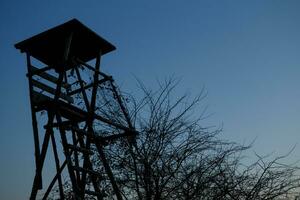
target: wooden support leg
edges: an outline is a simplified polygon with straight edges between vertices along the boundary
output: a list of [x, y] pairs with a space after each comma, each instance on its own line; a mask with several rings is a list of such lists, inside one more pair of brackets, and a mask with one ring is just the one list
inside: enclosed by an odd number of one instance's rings
[[[27, 69], [29, 76], [28, 75], [29, 85], [29, 91], [31, 106], [31, 114], [32, 120], [33, 134], [35, 150], [35, 157], [36, 169], [36, 173], [38, 173], [39, 172], [41, 167], [39, 166], [40, 162], [40, 147], [38, 131], [38, 127], [35, 109], [32, 100], [33, 102], [33, 91], [32, 76], [30, 72], [31, 64], [31, 57], [29, 53], [26, 54], [27, 64]], [[38, 177], [36, 178], [40, 181], [36, 181], [36, 184], [40, 184], [32, 187], [36, 187], [35, 190], [38, 189], [42, 189], [42, 178], [41, 174], [37, 174]]]
[[59, 158], [58, 156], [56, 144], [55, 138], [54, 134], [51, 134], [51, 138], [53, 150], [55, 160], [56, 168], [58, 176], [58, 183], [60, 196], [60, 200], [64, 200], [64, 196], [63, 185], [61, 177], [61, 173], [59, 172], [60, 168]]
[[116, 193], [116, 196], [118, 200], [122, 200], [123, 199], [120, 191], [118, 187], [114, 177], [111, 169], [109, 165], [104, 152], [103, 149], [102, 145], [97, 142], [96, 141], [96, 146], [101, 160], [103, 164], [105, 170], [109, 178], [115, 193]]
[[48, 199], [48, 195], [49, 195], [52, 189], [58, 178], [66, 166], [67, 165], [67, 161], [65, 160], [62, 165], [59, 169], [57, 173], [52, 180], [47, 189], [42, 200], [46, 200]]
[[37, 170], [34, 180], [31, 194], [30, 199], [31, 200], [35, 200], [37, 195], [37, 192], [41, 183], [41, 178], [42, 170], [44, 163], [47, 151], [50, 138], [51, 134], [53, 134], [53, 130], [52, 130], [51, 126], [53, 122], [54, 116], [53, 114], [49, 114], [48, 123], [44, 138], [43, 145], [42, 143], [42, 148], [40, 156], [40, 161], [38, 165], [40, 167]]
[[[79, 161], [78, 152], [75, 148], [74, 151], [74, 161], [75, 167], [77, 167], [78, 169], [79, 165]], [[72, 130], [72, 141], [74, 146], [76, 146], [77, 142], [76, 134], [75, 131]], [[76, 171], [76, 180], [78, 185], [80, 185], [81, 180], [79, 171]]]

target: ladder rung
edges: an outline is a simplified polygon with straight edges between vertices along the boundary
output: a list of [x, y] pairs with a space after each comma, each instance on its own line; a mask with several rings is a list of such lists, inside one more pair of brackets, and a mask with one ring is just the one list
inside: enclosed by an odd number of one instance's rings
[[59, 126], [66, 128], [64, 129], [69, 129], [70, 125], [71, 127], [72, 122], [70, 121], [63, 121], [62, 123], [58, 123], [54, 122], [52, 125], [52, 127], [57, 127], [55, 128], [61, 127]]
[[[124, 133], [118, 134], [114, 134], [107, 136], [96, 136], [98, 135], [91, 134], [92, 138], [91, 137], [92, 141], [90, 142], [98, 142], [105, 146], [109, 143], [113, 142], [121, 138], [133, 136], [136, 136], [137, 134], [137, 132], [135, 131], [125, 131]], [[86, 131], [77, 127], [71, 126], [67, 128], [71, 128], [69, 129], [73, 130], [86, 136], [89, 136], [89, 133]]]
[[101, 178], [102, 176], [102, 174], [98, 172], [88, 169], [86, 169], [82, 167], [80, 167], [74, 166], [73, 168], [78, 171], [89, 173], [89, 174], [97, 176]]
[[84, 148], [77, 146], [69, 144], [68, 143], [68, 148], [69, 148], [75, 151], [79, 151], [83, 153], [92, 154], [94, 153], [92, 151], [85, 148]]
[[[126, 130], [126, 132], [119, 134], [115, 134], [107, 136], [97, 136], [92, 134], [92, 142], [100, 142], [101, 144], [105, 146], [109, 144], [108, 143], [112, 142], [121, 138], [132, 136], [136, 136], [137, 134], [137, 132], [127, 132]], [[83, 130], [76, 127], [72, 127], [71, 125], [70, 129], [71, 129], [86, 136], [88, 136], [88, 132], [84, 130]]]
[[[56, 91], [57, 90], [43, 83], [36, 80], [32, 79], [32, 82], [33, 86], [34, 86], [53, 95], [55, 95]], [[73, 103], [74, 102], [73, 98], [64, 93], [61, 92], [60, 97], [61, 98], [69, 102], [69, 103]]]
[[84, 130], [77, 127], [71, 126], [70, 129], [82, 134], [86, 136], [88, 135], [88, 132]]
[[89, 190], [85, 190], [85, 194], [90, 195], [96, 196], [100, 196], [104, 197], [107, 195], [103, 194], [93, 191]]
[[[78, 93], [82, 91], [82, 88], [77, 88], [79, 89], [76, 89], [68, 93], [68, 95], [72, 96], [73, 95]], [[100, 85], [109, 80], [111, 79], [108, 78], [104, 78], [98, 81], [98, 85]], [[94, 83], [92, 83], [94, 82], [90, 83], [84, 86], [83, 89], [85, 90], [90, 88], [93, 87]]]
[[[33, 75], [37, 75], [53, 83], [57, 83], [58, 82], [58, 78], [44, 71], [39, 71], [42, 70], [42, 69], [37, 68], [31, 65], [30, 68], [31, 72]], [[66, 89], [70, 88], [70, 85], [67, 83], [63, 82], [62, 84], [62, 88], [63, 87]]]
[[91, 138], [90, 138], [92, 143], [95, 143], [96, 141], [101, 143], [102, 145], [106, 146], [108, 143], [103, 139], [101, 139], [94, 135], [95, 134], [89, 135], [89, 133], [87, 131], [79, 128], [78, 127], [70, 126], [71, 127], [67, 127], [70, 128], [72, 130], [76, 131], [78, 133], [82, 134], [86, 136], [91, 136]]

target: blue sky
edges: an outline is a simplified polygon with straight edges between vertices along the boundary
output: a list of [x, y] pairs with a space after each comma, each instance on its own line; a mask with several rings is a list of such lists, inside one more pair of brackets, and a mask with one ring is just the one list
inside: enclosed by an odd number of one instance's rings
[[0, 88], [1, 95], [0, 104], [0, 154], [1, 158], [0, 173], [0, 199], [8, 199], [12, 200], [25, 199], [29, 196], [34, 172], [33, 144], [26, 72], [25, 57], [12, 46], [17, 42], [73, 18], [77, 18], [116, 46], [118, 50], [103, 57], [102, 69], [114, 76], [123, 89], [134, 92], [136, 83], [134, 76], [144, 81], [147, 86], [155, 85], [156, 80], [171, 76], [183, 79], [178, 90], [178, 95], [187, 92], [197, 95], [203, 86], [209, 94], [203, 103], [203, 107], [208, 106], [207, 114], [211, 114], [204, 124], [209, 125], [224, 126], [223, 138], [240, 142], [250, 142], [256, 138], [253, 150], [263, 154], [273, 152], [277, 154], [286, 153], [293, 145], [298, 144], [291, 159], [300, 159], [300, 42], [300, 1], [294, 0], [244, 1], [236, 0], [224, 1], [210, 0], [204, 1], [196, 0], [184, 1], [180, 0], [150, 1], [133, 0], [129, 1], [102, 1], [98, 0], [82, 1], [72, 0], [32, 1], [1, 0], [0, 5], [0, 65], [1, 69]]

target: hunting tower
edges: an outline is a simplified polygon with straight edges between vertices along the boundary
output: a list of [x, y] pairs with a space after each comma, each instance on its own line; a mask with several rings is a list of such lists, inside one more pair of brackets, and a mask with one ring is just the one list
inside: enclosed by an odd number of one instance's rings
[[[78, 21], [74, 19], [63, 24], [41, 33], [16, 44], [15, 47], [26, 54], [29, 88], [35, 155], [36, 169], [30, 199], [35, 200], [39, 194], [46, 200], [55, 185], [59, 190], [59, 199], [66, 199], [66, 194], [62, 177], [63, 172], [67, 174], [71, 183], [71, 193], [74, 199], [84, 199], [90, 195], [97, 199], [103, 199], [107, 193], [99, 186], [102, 181], [108, 181], [117, 200], [121, 200], [122, 196], [119, 189], [105, 152], [105, 147], [117, 140], [132, 138], [137, 134], [132, 125], [118, 88], [115, 86], [113, 78], [100, 70], [100, 60], [102, 56], [114, 50], [114, 46]], [[52, 146], [53, 159], [56, 170], [52, 180], [47, 187], [43, 189], [42, 173], [49, 146]], [[92, 160], [96, 155], [101, 162], [101, 169], [106, 173], [99, 173]], [[114, 107], [111, 102], [115, 102]], [[44, 113], [42, 118], [40, 113]]]

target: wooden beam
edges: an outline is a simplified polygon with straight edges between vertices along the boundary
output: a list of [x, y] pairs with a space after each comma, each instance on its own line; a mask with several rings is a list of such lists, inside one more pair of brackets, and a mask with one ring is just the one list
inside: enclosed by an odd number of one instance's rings
[[[55, 95], [56, 90], [53, 88], [43, 83], [36, 80], [32, 79], [32, 82], [33, 86], [37, 87], [45, 91], [54, 95]], [[73, 103], [74, 102], [73, 98], [64, 93], [60, 93], [60, 98], [61, 98], [69, 102], [69, 103]]]
[[135, 132], [126, 132], [119, 134], [113, 134], [109, 136], [97, 136], [94, 138], [100, 142], [100, 143], [105, 142], [103, 143], [111, 142], [118, 139], [130, 136], [136, 136], [137, 134], [136, 130]]
[[[76, 117], [76, 120], [78, 117], [78, 121], [86, 119], [87, 115], [87, 112], [78, 108], [74, 106], [61, 101], [59, 101], [56, 105], [53, 101], [53, 105], [58, 107], [60, 109], [61, 113], [64, 117], [68, 119], [72, 116]], [[118, 123], [116, 123], [106, 118], [100, 116], [96, 114], [94, 114], [94, 117], [95, 119], [103, 122], [110, 125], [128, 132], [135, 132], [135, 130], [124, 126]], [[33, 100], [37, 101], [35, 103], [47, 101], [51, 101], [50, 97], [47, 96], [43, 94], [37, 93], [39, 92], [34, 92], [34, 96]], [[66, 116], [69, 115], [71, 116]]]
[[88, 64], [84, 62], [77, 58], [75, 61], [75, 62], [79, 62], [77, 63], [81, 64], [87, 68], [93, 71], [98, 74], [99, 74], [105, 78], [112, 79], [112, 76], [106, 75], [105, 73], [101, 72], [100, 71], [95, 69], [95, 68]]
[[52, 146], [55, 160], [55, 164], [58, 176], [58, 184], [59, 188], [60, 198], [62, 200], [64, 199], [64, 195], [63, 184], [60, 172], [60, 166], [59, 157], [58, 155], [56, 142], [54, 134], [52, 132], [51, 136]]
[[[35, 67], [31, 65], [30, 68], [30, 74], [33, 75], [37, 75], [53, 83], [57, 84], [58, 80], [58, 78], [50, 74], [49, 74], [43, 70], [45, 68], [40, 69]], [[62, 85], [65, 89], [69, 89], [70, 87], [71, 86], [67, 83], [63, 82]], [[46, 68], [47, 70], [49, 69], [47, 68]]]
[[77, 151], [88, 154], [93, 154], [93, 151], [92, 151], [88, 149], [84, 148], [74, 145], [68, 144], [68, 148], [74, 150], [72, 151]]
[[[79, 89], [76, 89], [68, 93], [69, 96], [70, 94], [70, 96], [80, 92], [82, 91], [82, 88], [78, 88]], [[94, 83], [90, 83], [88, 84], [83, 87], [84, 91], [85, 90], [90, 88], [93, 87]], [[104, 78], [98, 81], [98, 86], [107, 81], [111, 79]]]
[[58, 178], [61, 174], [63, 170], [67, 164], [67, 161], [65, 160], [62, 165], [59, 169], [49, 185], [46, 191], [42, 200], [46, 200], [48, 199], [48, 195], [49, 195], [52, 189]]

